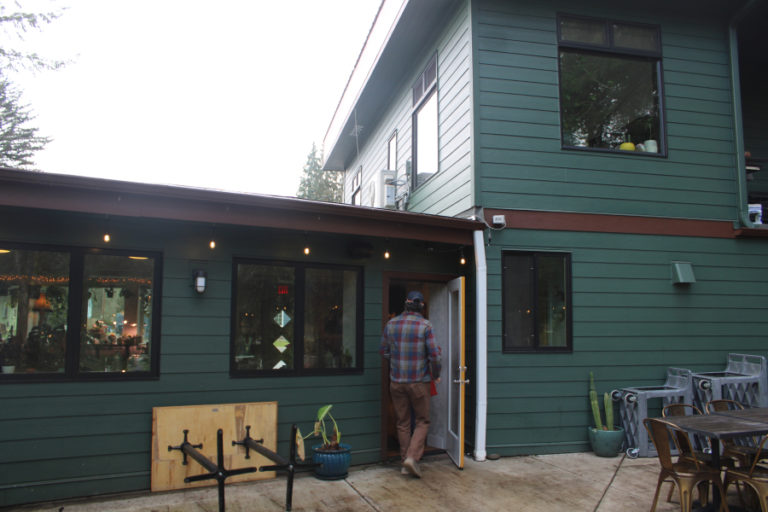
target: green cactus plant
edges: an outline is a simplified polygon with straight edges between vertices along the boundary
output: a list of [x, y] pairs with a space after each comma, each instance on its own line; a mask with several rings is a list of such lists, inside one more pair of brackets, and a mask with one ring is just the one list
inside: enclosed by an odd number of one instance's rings
[[592, 371], [589, 374], [590, 383], [589, 388], [589, 397], [596, 430], [615, 430], [614, 425], [614, 418], [613, 401], [610, 393], [604, 393], [603, 398], [606, 420], [605, 425], [602, 421], [600, 407], [594, 381], [594, 376]]

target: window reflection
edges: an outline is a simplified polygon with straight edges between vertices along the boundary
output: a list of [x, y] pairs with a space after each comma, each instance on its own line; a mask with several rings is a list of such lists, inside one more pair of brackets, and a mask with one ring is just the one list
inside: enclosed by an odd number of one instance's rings
[[130, 372], [150, 370], [150, 356], [154, 270], [154, 259], [111, 255], [86, 255], [84, 262], [84, 280], [82, 308], [82, 316], [85, 320], [85, 327], [81, 332], [80, 370], [86, 372]]
[[295, 283], [294, 271], [292, 267], [251, 264], [239, 264], [237, 268], [237, 327], [235, 335], [235, 368], [239, 370], [289, 370], [294, 368]]
[[0, 251], [0, 362], [2, 374], [63, 372], [65, 364], [66, 328], [68, 309], [70, 257], [67, 253], [51, 251], [8, 249]]
[[351, 368], [353, 365], [356, 342], [356, 294], [357, 272], [349, 270], [321, 269], [306, 269], [306, 284], [304, 338], [304, 368]]

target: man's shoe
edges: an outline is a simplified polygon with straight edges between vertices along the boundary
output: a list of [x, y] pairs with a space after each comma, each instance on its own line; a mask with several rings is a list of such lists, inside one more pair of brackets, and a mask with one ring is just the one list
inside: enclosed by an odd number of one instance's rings
[[404, 468], [412, 475], [417, 478], [421, 478], [421, 472], [417, 462], [412, 458], [408, 456], [403, 463]]
[[410, 474], [406, 467], [402, 466], [404, 467], [401, 467], [401, 471], [400, 471], [402, 475], [408, 475]]

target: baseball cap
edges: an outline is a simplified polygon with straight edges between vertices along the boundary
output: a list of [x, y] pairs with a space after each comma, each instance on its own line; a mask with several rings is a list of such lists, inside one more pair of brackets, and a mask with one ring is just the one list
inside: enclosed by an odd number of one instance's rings
[[424, 298], [422, 294], [418, 291], [412, 291], [408, 293], [407, 297], [407, 301], [412, 302], [418, 303], [422, 303], [424, 302]]

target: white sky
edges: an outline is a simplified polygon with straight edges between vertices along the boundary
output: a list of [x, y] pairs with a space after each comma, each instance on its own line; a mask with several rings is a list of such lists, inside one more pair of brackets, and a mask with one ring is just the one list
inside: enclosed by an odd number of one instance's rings
[[[296, 195], [302, 170], [314, 141], [320, 149], [329, 123], [382, 0], [58, 0], [52, 5], [68, 7], [63, 16], [37, 33], [28, 34], [24, 43], [45, 57], [73, 60], [65, 69], [12, 77], [22, 93], [22, 100], [33, 108], [40, 134], [54, 139], [35, 159], [35, 167], [43, 171], [145, 182], [174, 184], [277, 195]], [[37, 0], [23, 3], [34, 10], [44, 10], [48, 4]]]

